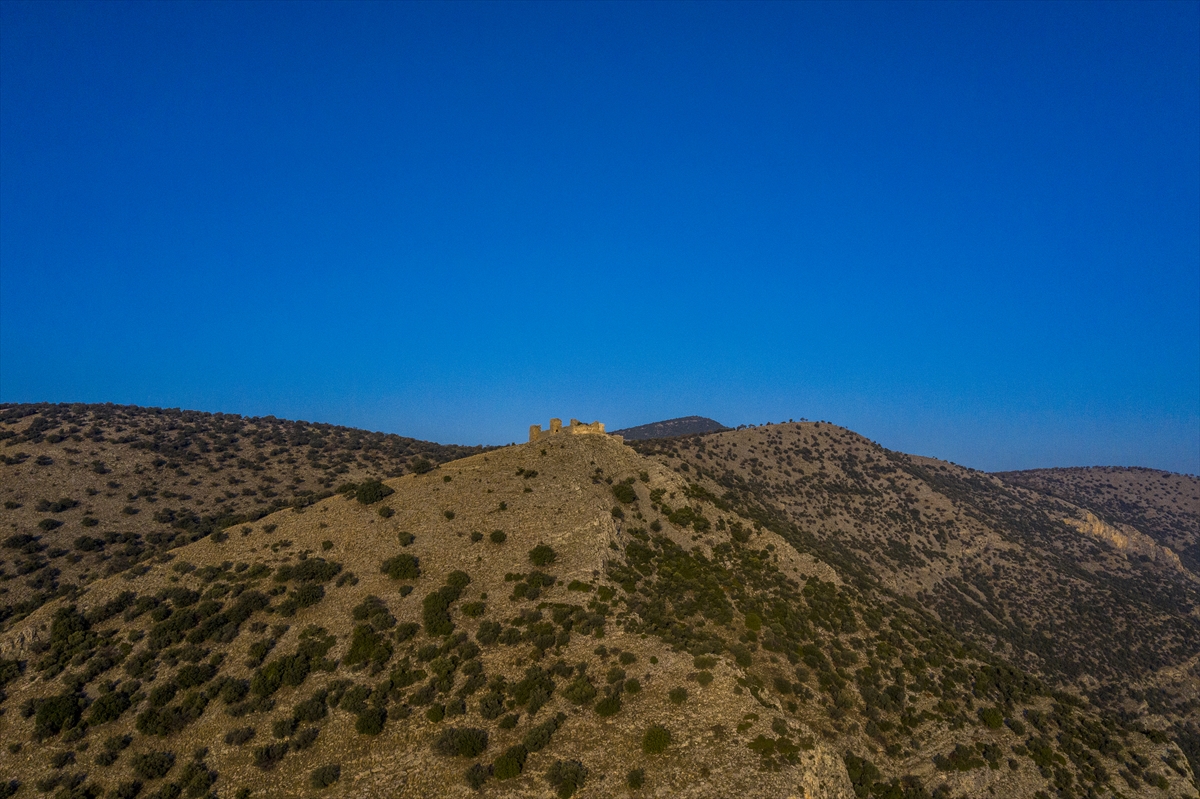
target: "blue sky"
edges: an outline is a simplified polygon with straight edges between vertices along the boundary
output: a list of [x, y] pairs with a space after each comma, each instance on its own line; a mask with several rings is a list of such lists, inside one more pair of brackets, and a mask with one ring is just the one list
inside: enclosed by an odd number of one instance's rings
[[1200, 474], [1200, 3], [733, 4], [27, 3], [0, 2], [0, 401], [108, 401], [327, 421], [459, 443], [508, 443], [551, 415], [603, 420], [612, 428], [696, 413], [735, 425], [804, 417], [841, 423], [889, 447], [989, 469], [1098, 464], [1141, 465]]

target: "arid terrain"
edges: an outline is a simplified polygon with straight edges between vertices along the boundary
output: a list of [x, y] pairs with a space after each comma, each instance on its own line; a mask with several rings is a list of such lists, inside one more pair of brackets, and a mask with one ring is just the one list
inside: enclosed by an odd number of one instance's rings
[[1144, 470], [1050, 470], [992, 475], [894, 452], [829, 423], [791, 423], [624, 443], [612, 436], [563, 434], [501, 449], [449, 447], [325, 425], [112, 406], [7, 406], [0, 410], [0, 493], [5, 504], [0, 643], [0, 796], [113, 797], [484, 796], [579, 797], [1197, 797], [1200, 627], [1195, 564], [1200, 480]]

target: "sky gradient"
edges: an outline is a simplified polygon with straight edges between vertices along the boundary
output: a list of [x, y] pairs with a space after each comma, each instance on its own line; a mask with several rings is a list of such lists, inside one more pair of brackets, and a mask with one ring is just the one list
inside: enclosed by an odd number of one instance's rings
[[1200, 3], [732, 4], [24, 3], [0, 2], [0, 402], [117, 402], [326, 421], [453, 443], [509, 443], [552, 416], [605, 420], [610, 429], [696, 413], [733, 425], [806, 417], [840, 423], [889, 447], [989, 470], [1078, 465], [1139, 465], [1200, 474]]

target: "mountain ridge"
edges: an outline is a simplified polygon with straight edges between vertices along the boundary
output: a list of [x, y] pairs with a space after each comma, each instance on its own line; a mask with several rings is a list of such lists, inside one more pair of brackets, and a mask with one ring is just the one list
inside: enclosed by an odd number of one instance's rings
[[[1169, 574], [1114, 554], [1059, 520], [1076, 508], [988, 475], [889, 451], [830, 424], [803, 423], [625, 444], [610, 436], [563, 436], [480, 452], [379, 480], [364, 469], [329, 495], [139, 553], [126, 567], [64, 589], [0, 628], [0, 736], [18, 744], [0, 752], [0, 774], [33, 789], [89, 795], [347, 796], [722, 796], [933, 797], [1006, 795], [1080, 797], [1102, 790], [1129, 796], [1198, 796], [1186, 752], [1193, 656], [1161, 643], [1132, 675], [1146, 682], [1141, 712], [1034, 657], [1027, 669], [1011, 660], [1024, 609], [1006, 606], [1007, 578], [979, 582], [974, 557], [995, 551], [1023, 554], [1040, 567], [1067, 568], [1064, 552], [1151, 586], [1175, 586]], [[30, 458], [2, 466], [2, 490], [66, 499], [37, 457], [77, 461], [76, 486], [101, 481], [69, 435], [59, 442], [18, 442]], [[19, 520], [14, 535], [73, 536], [79, 523], [66, 508], [64, 526], [46, 531]], [[121, 480], [164, 481], [164, 470], [138, 461], [122, 467]], [[4, 580], [6, 589], [66, 560], [46, 549], [39, 570]], [[947, 613], [945, 586], [980, 613]], [[1158, 697], [1164, 670], [1175, 670], [1176, 694]], [[1036, 537], [1053, 528], [1058, 552]]]

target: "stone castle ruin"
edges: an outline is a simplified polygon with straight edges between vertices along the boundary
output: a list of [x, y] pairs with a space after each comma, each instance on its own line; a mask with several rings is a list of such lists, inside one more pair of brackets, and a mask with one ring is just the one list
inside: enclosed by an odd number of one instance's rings
[[563, 434], [578, 435], [605, 435], [605, 428], [604, 423], [597, 421], [590, 423], [584, 423], [572, 418], [569, 425], [564, 427], [561, 419], [551, 418], [549, 430], [543, 430], [541, 425], [535, 424], [530, 426], [529, 435], [529, 441], [534, 442], [551, 436]]

